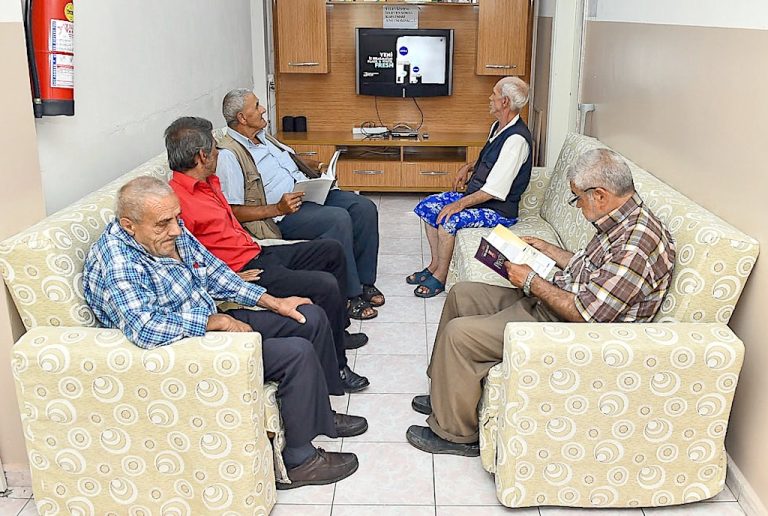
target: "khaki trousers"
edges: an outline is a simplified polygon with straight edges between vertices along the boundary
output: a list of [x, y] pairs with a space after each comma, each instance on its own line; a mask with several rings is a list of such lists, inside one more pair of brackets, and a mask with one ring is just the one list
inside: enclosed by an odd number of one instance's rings
[[472, 443], [478, 441], [478, 419], [477, 408], [482, 392], [482, 383], [490, 368], [502, 361], [504, 331], [508, 322], [540, 322], [558, 321], [557, 317], [534, 298], [525, 297], [520, 289], [506, 288], [482, 283], [464, 282], [455, 285], [448, 294], [443, 310], [427, 375], [432, 379], [430, 389], [432, 412], [427, 421], [431, 429], [442, 438], [455, 443]]

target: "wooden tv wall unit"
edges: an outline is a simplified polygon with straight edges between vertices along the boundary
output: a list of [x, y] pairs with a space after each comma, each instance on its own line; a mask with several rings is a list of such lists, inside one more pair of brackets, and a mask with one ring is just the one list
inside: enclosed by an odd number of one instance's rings
[[[462, 164], [476, 159], [485, 142], [492, 119], [489, 113], [488, 98], [499, 76], [517, 75], [530, 83], [532, 18], [532, 0], [481, 0], [473, 3], [379, 1], [273, 0], [276, 70], [276, 104], [278, 121], [286, 115], [307, 117], [309, 131], [305, 133], [281, 132], [276, 137], [295, 149], [299, 155], [328, 162], [336, 149], [343, 150], [337, 169], [339, 184], [344, 189], [374, 191], [441, 191], [450, 189], [455, 173]], [[419, 7], [419, 29], [454, 29], [453, 92], [449, 97], [418, 97], [418, 108], [411, 98], [375, 97], [356, 94], [355, 29], [359, 27], [382, 27], [384, 6], [393, 4]], [[424, 113], [419, 138], [398, 138], [376, 139], [353, 135], [351, 129], [369, 121], [390, 127], [402, 121], [416, 128], [421, 120], [420, 108]], [[428, 140], [421, 137], [425, 131], [429, 133]], [[527, 107], [521, 115], [527, 120]]]

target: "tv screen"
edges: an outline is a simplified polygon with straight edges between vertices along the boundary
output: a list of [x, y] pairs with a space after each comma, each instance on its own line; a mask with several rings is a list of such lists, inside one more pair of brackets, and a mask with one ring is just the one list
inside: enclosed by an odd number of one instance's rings
[[356, 46], [357, 58], [357, 93], [363, 95], [402, 97], [445, 96], [452, 94], [453, 29], [399, 29], [357, 28], [357, 42]]

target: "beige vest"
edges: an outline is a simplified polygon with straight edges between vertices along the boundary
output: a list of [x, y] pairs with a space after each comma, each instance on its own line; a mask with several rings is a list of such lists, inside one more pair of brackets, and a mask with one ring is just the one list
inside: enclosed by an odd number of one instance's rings
[[[226, 134], [218, 143], [219, 149], [227, 149], [234, 153], [240, 165], [243, 175], [245, 188], [244, 197], [246, 206], [267, 206], [267, 202], [262, 180], [252, 156], [245, 147], [230, 136]], [[282, 239], [282, 234], [274, 221], [270, 218], [265, 220], [243, 223], [244, 227], [257, 239]]]

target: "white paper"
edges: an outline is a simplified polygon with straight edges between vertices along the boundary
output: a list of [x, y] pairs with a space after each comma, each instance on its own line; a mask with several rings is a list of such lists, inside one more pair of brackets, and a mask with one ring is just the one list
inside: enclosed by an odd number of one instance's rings
[[51, 19], [50, 25], [49, 50], [53, 52], [65, 52], [70, 53], [74, 52], [74, 24], [68, 21], [55, 19]]
[[555, 266], [555, 261], [545, 255], [528, 244], [508, 229], [503, 226], [496, 226], [492, 232], [484, 238], [508, 259], [511, 263], [528, 265], [543, 278], [547, 278], [549, 274]]
[[72, 89], [74, 86], [74, 72], [73, 55], [54, 54], [50, 54], [51, 72], [51, 87], [64, 88]]
[[395, 28], [418, 29], [418, 23], [419, 7], [415, 6], [383, 6], [383, 28]]
[[313, 202], [317, 204], [323, 205], [334, 182], [333, 178], [321, 177], [320, 178], [303, 180], [295, 183], [293, 191], [296, 192], [305, 192], [305, 194], [302, 198], [302, 202]]

